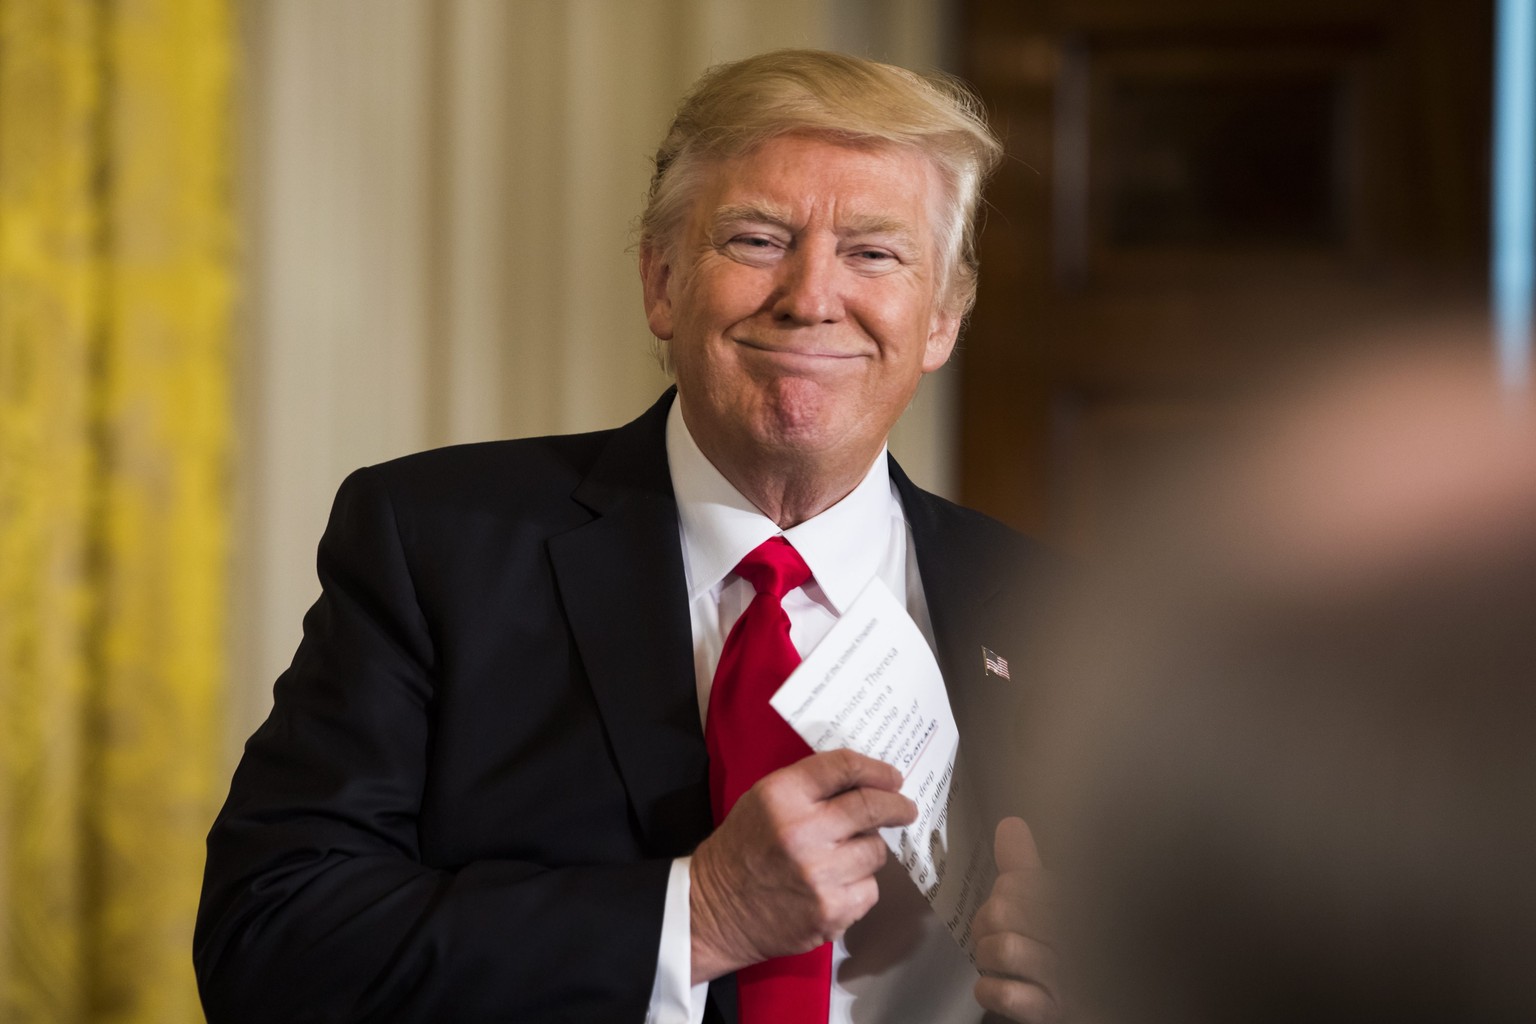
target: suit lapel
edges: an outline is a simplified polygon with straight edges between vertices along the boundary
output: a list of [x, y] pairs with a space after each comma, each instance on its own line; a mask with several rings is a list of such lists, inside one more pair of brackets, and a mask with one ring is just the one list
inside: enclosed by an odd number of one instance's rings
[[617, 432], [573, 497], [595, 513], [592, 522], [551, 540], [549, 548], [562, 602], [644, 839], [658, 857], [686, 853], [711, 829], [707, 782], [708, 765], [699, 717], [677, 514], [665, 454], [664, 428], [671, 392], [642, 417]]
[[1004, 593], [1018, 582], [1008, 575], [1015, 569], [994, 545], [994, 538], [977, 529], [960, 510], [916, 487], [892, 460], [891, 470], [913, 535], [919, 570], [937, 648], [936, 653], [960, 734], [962, 755], [980, 792], [981, 804], [994, 819], [1012, 808], [1016, 767], [1012, 762], [1023, 681], [990, 675], [984, 670], [983, 647], [1009, 657], [1023, 636]]
[[984, 635], [988, 624], [987, 607], [1003, 588], [1003, 582], [996, 570], [996, 551], [973, 551], [974, 539], [954, 524], [940, 522], [942, 509], [937, 498], [916, 487], [892, 459], [891, 468], [913, 536], [924, 593], [934, 631], [939, 664], [955, 698], [954, 690], [982, 672], [981, 646], [991, 639]]

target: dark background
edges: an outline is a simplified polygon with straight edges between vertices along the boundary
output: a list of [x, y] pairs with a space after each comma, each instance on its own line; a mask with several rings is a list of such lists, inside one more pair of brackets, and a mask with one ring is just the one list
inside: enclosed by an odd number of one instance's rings
[[1428, 0], [964, 0], [961, 73], [978, 89], [1007, 148], [1007, 159], [988, 193], [990, 208], [980, 244], [983, 292], [961, 352], [961, 500], [1070, 549], [1091, 549], [1114, 487], [1184, 437], [1217, 432], [1236, 411], [1233, 395], [1291, 360], [1413, 330], [1483, 306], [1487, 290], [1493, 3]]

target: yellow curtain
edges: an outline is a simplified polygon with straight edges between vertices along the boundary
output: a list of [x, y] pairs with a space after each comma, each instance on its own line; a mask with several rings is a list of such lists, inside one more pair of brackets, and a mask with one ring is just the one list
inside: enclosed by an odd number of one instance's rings
[[233, 48], [227, 0], [0, 0], [0, 1019], [10, 1023], [201, 1021], [190, 966], [190, 940], [207, 828], [221, 791], [219, 699], [223, 678], [231, 253], [229, 97]]

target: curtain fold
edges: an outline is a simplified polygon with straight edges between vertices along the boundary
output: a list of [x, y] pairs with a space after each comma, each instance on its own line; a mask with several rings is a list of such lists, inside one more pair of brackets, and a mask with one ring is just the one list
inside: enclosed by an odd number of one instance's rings
[[190, 969], [190, 938], [203, 857], [202, 839], [222, 789], [220, 699], [224, 677], [230, 316], [232, 289], [229, 99], [234, 51], [226, 0], [0, 0], [0, 1020], [22, 1022], [201, 1020]]

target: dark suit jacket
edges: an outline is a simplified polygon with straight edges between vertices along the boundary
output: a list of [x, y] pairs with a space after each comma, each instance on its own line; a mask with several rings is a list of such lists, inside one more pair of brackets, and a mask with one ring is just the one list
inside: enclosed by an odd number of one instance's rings
[[[199, 984], [210, 1021], [642, 1021], [652, 986], [669, 864], [708, 835], [707, 759], [699, 720], [677, 517], [663, 445], [669, 393], [642, 417], [617, 431], [452, 447], [354, 472], [341, 487], [317, 557], [323, 594], [305, 618], [303, 643], [276, 685], [272, 714], [250, 740], [212, 834], [194, 947]], [[982, 673], [981, 645], [1007, 650], [1018, 573], [1033, 556], [1025, 541], [997, 523], [917, 489], [891, 465], [908, 516], [946, 678], [966, 749], [1005, 746], [1005, 717], [995, 711], [1013, 685]], [[733, 999], [721, 997], [710, 1014], [734, 1018]]]

